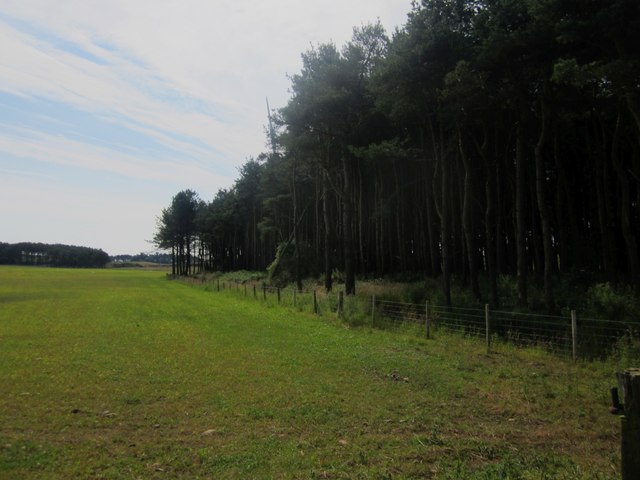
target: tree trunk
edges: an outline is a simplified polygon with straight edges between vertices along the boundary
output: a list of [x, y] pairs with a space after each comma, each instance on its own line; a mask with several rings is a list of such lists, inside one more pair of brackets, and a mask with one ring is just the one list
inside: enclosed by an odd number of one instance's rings
[[547, 204], [546, 185], [546, 174], [544, 162], [544, 150], [548, 134], [549, 123], [548, 110], [545, 99], [541, 99], [541, 125], [539, 138], [534, 150], [535, 160], [536, 197], [540, 219], [542, 234], [542, 239], [544, 258], [544, 295], [547, 311], [551, 313], [555, 310], [555, 304], [552, 281], [554, 254], [552, 247], [551, 231], [549, 215]]
[[360, 271], [365, 272], [367, 271], [364, 251], [363, 228], [363, 181], [362, 170], [359, 161], [358, 164], [358, 209], [357, 228], [358, 240], [359, 266]]
[[[597, 208], [598, 223], [601, 243], [601, 250], [602, 268], [605, 273], [608, 280], [614, 280], [615, 275], [614, 270], [612, 254], [613, 250], [613, 241], [611, 237], [606, 196], [608, 195], [607, 180], [605, 173], [605, 160], [602, 147], [596, 150], [589, 137], [587, 139], [589, 152], [593, 152], [595, 164], [595, 176], [594, 180], [596, 184]], [[603, 139], [598, 143], [603, 143]]]
[[[426, 194], [426, 215], [429, 254], [431, 268], [429, 273], [433, 276], [437, 276], [440, 271], [439, 265], [440, 267], [438, 244], [437, 240], [438, 236], [436, 228], [433, 198], [434, 196], [434, 192], [432, 187], [433, 179], [431, 173], [427, 178], [427, 182], [426, 186], [428, 190]], [[427, 166], [432, 171], [431, 167]]]
[[525, 202], [527, 189], [526, 180], [525, 149], [524, 126], [522, 119], [516, 127], [516, 200], [516, 231], [517, 281], [518, 303], [522, 306], [527, 304], [527, 272], [528, 268], [526, 250], [526, 221]]
[[[449, 182], [450, 170], [449, 162], [444, 159], [443, 142], [443, 133], [441, 125], [439, 128], [439, 134], [437, 138], [431, 117], [429, 124], [434, 156], [434, 174], [432, 178], [432, 182], [434, 194], [434, 205], [439, 216], [441, 225], [440, 232], [442, 283], [444, 297], [446, 306], [451, 308], [451, 223], [450, 219], [451, 213], [451, 195]], [[440, 195], [438, 195], [437, 181], [438, 177], [437, 172], [440, 166]], [[438, 203], [438, 196], [440, 196], [440, 200]]]
[[344, 259], [344, 291], [345, 295], [355, 295], [356, 291], [356, 285], [355, 268], [353, 244], [353, 201], [352, 197], [353, 183], [351, 167], [351, 163], [346, 154], [343, 154], [342, 161], [342, 167], [344, 178], [344, 188], [342, 192], [342, 232]]
[[315, 213], [314, 217], [315, 221], [314, 242], [315, 249], [314, 270], [314, 276], [317, 278], [321, 269], [320, 264], [321, 260], [320, 249], [321, 244], [320, 237], [321, 228], [320, 221], [320, 200], [321, 194], [320, 192], [321, 188], [318, 180], [319, 180], [320, 169], [316, 167], [315, 172], [314, 184], [315, 188], [314, 207]]
[[343, 245], [344, 257], [345, 279], [345, 295], [355, 295], [355, 273], [353, 241], [353, 218], [352, 183], [353, 185], [351, 167], [348, 157], [344, 154], [343, 159], [344, 187], [342, 196], [343, 210]]
[[323, 195], [322, 193], [323, 200], [322, 204], [323, 208], [324, 227], [324, 285], [327, 293], [331, 291], [333, 282], [332, 273], [333, 269], [332, 256], [332, 227], [329, 213], [328, 196], [328, 172], [324, 170], [322, 183]]
[[435, 276], [439, 273], [440, 269], [439, 252], [438, 247], [437, 234], [435, 224], [434, 199], [435, 194], [433, 186], [434, 169], [432, 165], [436, 162], [435, 156], [431, 163], [429, 161], [429, 156], [426, 150], [424, 129], [420, 129], [420, 136], [421, 146], [425, 156], [425, 169], [426, 173], [425, 196], [427, 232], [430, 266], [428, 274]]
[[449, 187], [451, 195], [451, 207], [450, 211], [452, 239], [452, 244], [451, 253], [453, 266], [452, 273], [461, 275], [463, 283], [468, 286], [469, 276], [467, 250], [465, 240], [463, 224], [464, 184], [464, 177], [461, 173], [461, 166], [459, 157], [459, 153], [456, 149], [456, 140], [451, 140], [454, 153], [451, 154], [452, 164], [451, 170], [449, 173]]
[[495, 238], [496, 250], [496, 260], [497, 274], [503, 274], [508, 271], [507, 258], [505, 251], [505, 234], [504, 230], [505, 222], [505, 216], [503, 208], [503, 191], [502, 182], [504, 167], [504, 161], [509, 157], [503, 155], [496, 159], [495, 165], [496, 221], [496, 234]]
[[636, 238], [631, 227], [631, 199], [629, 178], [623, 166], [623, 162], [621, 158], [619, 146], [620, 134], [620, 114], [618, 116], [612, 141], [611, 152], [612, 163], [616, 172], [620, 186], [620, 220], [621, 228], [627, 251], [627, 262], [629, 276], [632, 284], [637, 288], [639, 284], [638, 279], [638, 251]]
[[571, 225], [572, 221], [568, 212], [570, 208], [569, 204], [565, 200], [569, 191], [563, 159], [560, 150], [558, 132], [554, 136], [554, 156], [557, 178], [556, 193], [555, 198], [556, 222], [558, 229], [556, 237], [556, 242], [558, 246], [559, 264], [560, 273], [564, 273], [574, 266], [573, 256], [569, 247], [569, 235], [567, 225], [567, 220]]
[[489, 303], [492, 308], [497, 308], [499, 304], [497, 281], [496, 250], [497, 245], [495, 231], [496, 233], [495, 196], [496, 185], [495, 170], [495, 160], [492, 162], [489, 158], [488, 152], [489, 144], [488, 133], [485, 129], [484, 141], [480, 148], [480, 153], [486, 170], [485, 189], [486, 202], [485, 209], [485, 249], [490, 291], [489, 296]]
[[460, 127], [458, 127], [458, 146], [464, 169], [464, 193], [462, 211], [464, 237], [466, 242], [466, 248], [467, 254], [471, 289], [474, 297], [477, 301], [481, 301], [481, 296], [478, 278], [477, 253], [473, 217], [473, 212], [472, 203], [474, 195], [474, 189], [472, 180], [473, 175], [471, 162], [464, 148]]
[[397, 169], [396, 160], [392, 159], [395, 188], [395, 202], [396, 212], [395, 217], [396, 221], [397, 251], [395, 256], [399, 258], [399, 269], [401, 273], [406, 271], [404, 232], [403, 229], [404, 228], [401, 208], [402, 198], [400, 183]]
[[300, 270], [300, 250], [299, 227], [297, 202], [296, 171], [296, 164], [294, 163], [292, 171], [292, 188], [293, 210], [293, 216], [294, 222], [293, 229], [295, 249], [295, 280], [297, 289], [302, 291], [302, 284]]
[[442, 237], [441, 241], [442, 255], [443, 291], [445, 299], [445, 303], [447, 307], [451, 307], [451, 268], [452, 264], [451, 253], [452, 244], [451, 223], [451, 195], [449, 183], [450, 169], [449, 162], [443, 158], [442, 161], [442, 202], [441, 233]]
[[441, 227], [442, 237], [441, 241], [442, 255], [443, 289], [445, 300], [445, 305], [450, 308], [452, 304], [451, 299], [451, 274], [452, 260], [451, 255], [452, 243], [452, 234], [451, 230], [452, 222], [451, 215], [452, 204], [451, 199], [452, 195], [450, 181], [451, 166], [449, 161], [445, 159], [441, 152], [440, 160], [441, 164], [442, 198], [441, 207], [442, 211], [441, 220]]

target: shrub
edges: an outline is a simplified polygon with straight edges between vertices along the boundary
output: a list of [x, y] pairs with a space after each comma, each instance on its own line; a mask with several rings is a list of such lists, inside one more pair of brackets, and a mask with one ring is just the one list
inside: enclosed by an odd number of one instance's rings
[[587, 303], [586, 306], [586, 312], [582, 315], [587, 315], [611, 320], [632, 322], [637, 323], [640, 316], [640, 305], [638, 300], [635, 296], [631, 287], [622, 287], [614, 288], [609, 282], [592, 285], [587, 291], [586, 296]]

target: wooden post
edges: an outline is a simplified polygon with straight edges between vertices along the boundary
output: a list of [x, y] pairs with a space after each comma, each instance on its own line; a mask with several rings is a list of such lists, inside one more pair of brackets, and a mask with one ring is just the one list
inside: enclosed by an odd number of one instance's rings
[[293, 304], [295, 308], [297, 305], [297, 288], [298, 287], [294, 286], [293, 291]]
[[372, 295], [372, 299], [371, 316], [372, 327], [375, 327], [375, 295], [376, 294]]
[[577, 340], [577, 314], [575, 310], [571, 310], [571, 320], [572, 342], [572, 355], [574, 362], [577, 358], [577, 345], [578, 347]]
[[281, 291], [279, 286], [277, 289], [277, 300], [278, 304], [280, 304], [281, 298]]
[[266, 283], [263, 283], [263, 300], [267, 301], [266, 300], [266, 289], [267, 291]]
[[343, 293], [344, 292], [340, 291], [338, 293], [338, 314], [341, 315], [343, 311], [343, 306], [344, 298]]
[[217, 279], [217, 290], [219, 293], [220, 289], [220, 281], [221, 280]]
[[254, 299], [257, 298], [256, 286], [254, 282], [253, 287], [253, 293]]
[[640, 478], [640, 439], [640, 369], [637, 368], [617, 373], [618, 384], [623, 396], [623, 400], [624, 414], [621, 418], [621, 464], [622, 480], [636, 480]]
[[313, 295], [314, 313], [317, 314], [318, 314], [318, 306], [317, 301], [316, 290], [313, 290]]
[[425, 303], [425, 335], [428, 340], [430, 337], [430, 328], [429, 307], [429, 303], [427, 300]]
[[491, 349], [491, 343], [490, 320], [490, 309], [489, 304], [485, 304], [485, 333], [487, 353], [490, 353]]

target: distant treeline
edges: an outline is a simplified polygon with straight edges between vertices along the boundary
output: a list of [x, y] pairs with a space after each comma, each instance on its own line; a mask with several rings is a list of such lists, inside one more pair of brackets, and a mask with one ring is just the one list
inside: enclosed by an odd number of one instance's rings
[[58, 267], [74, 267], [97, 268], [104, 267], [109, 261], [109, 255], [101, 249], [95, 249], [87, 247], [63, 245], [64, 244], [54, 244], [32, 243], [28, 242], [13, 244], [4, 243], [0, 242], [0, 264], [9, 265], [32, 265]]
[[147, 262], [159, 264], [171, 264], [172, 258], [170, 254], [164, 253], [146, 253], [142, 252], [136, 255], [129, 255], [127, 254], [111, 256], [111, 261], [119, 263], [126, 262]]
[[282, 255], [293, 259], [295, 277], [324, 274], [325, 286], [330, 290], [336, 269], [344, 274], [346, 294], [355, 293], [355, 276], [440, 276], [447, 305], [453, 276], [463, 279], [476, 299], [499, 305], [499, 285], [504, 275], [515, 279], [519, 304], [527, 304], [532, 282], [543, 286], [547, 310], [555, 309], [554, 288], [559, 276], [583, 271], [595, 280], [640, 286], [640, 87], [640, 3], [636, 0], [597, 1], [537, 0], [424, 0], [414, 2], [406, 24], [389, 38], [379, 24], [354, 29], [353, 39], [340, 49], [331, 43], [316, 45], [302, 55], [302, 71], [291, 76], [291, 100], [269, 118], [271, 149], [244, 163], [234, 186], [205, 203], [191, 189], [178, 193], [161, 216], [155, 243], [174, 253], [174, 266], [178, 274], [188, 274], [195, 268], [262, 270]]

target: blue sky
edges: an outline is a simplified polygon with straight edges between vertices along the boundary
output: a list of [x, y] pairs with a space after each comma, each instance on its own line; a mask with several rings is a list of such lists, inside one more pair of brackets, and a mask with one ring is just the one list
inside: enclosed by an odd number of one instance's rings
[[255, 0], [2, 0], [0, 7], [0, 241], [62, 243], [102, 248], [112, 255], [154, 250], [148, 242], [154, 235], [156, 218], [177, 192], [188, 187], [197, 191], [203, 199], [210, 200], [219, 188], [229, 188], [246, 159], [265, 151], [266, 96], [272, 108], [284, 107], [288, 99], [289, 75], [301, 69], [300, 54], [315, 44], [332, 41], [341, 46], [351, 37], [352, 27], [379, 19], [389, 32], [403, 24], [410, 9], [410, 0], [278, 0], [267, 2]]

